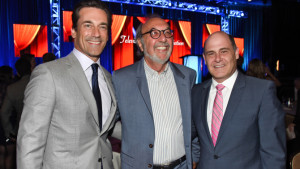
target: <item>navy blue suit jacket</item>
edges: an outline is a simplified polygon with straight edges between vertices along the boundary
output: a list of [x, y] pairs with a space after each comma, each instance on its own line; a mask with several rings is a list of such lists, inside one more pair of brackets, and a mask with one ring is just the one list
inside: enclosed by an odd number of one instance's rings
[[207, 122], [207, 105], [212, 79], [194, 86], [192, 93], [192, 116], [196, 129], [192, 132], [198, 135], [200, 144], [200, 160], [197, 167], [199, 169], [285, 169], [286, 147], [286, 140], [284, 118], [285, 114], [282, 109], [281, 105], [276, 96], [276, 87], [272, 81], [264, 80], [250, 77], [239, 72], [231, 94], [220, 129], [215, 148], [212, 141]]

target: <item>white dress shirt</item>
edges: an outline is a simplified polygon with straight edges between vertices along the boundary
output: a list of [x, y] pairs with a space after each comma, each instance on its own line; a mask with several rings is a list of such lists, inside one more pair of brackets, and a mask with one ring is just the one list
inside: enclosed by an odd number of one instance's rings
[[174, 77], [173, 73], [168, 64], [164, 71], [159, 74], [148, 66], [144, 60], [144, 66], [147, 80], [148, 84], [153, 116], [155, 132], [155, 137], [153, 153], [153, 163], [158, 165], [167, 164], [185, 155], [184, 142], [182, 121], [181, 110], [177, 88]]
[[[235, 82], [237, 77], [238, 73], [236, 70], [231, 76], [222, 83], [219, 84], [223, 84], [225, 86], [223, 90], [222, 89], [223, 101], [223, 117], [225, 114], [226, 110], [229, 99]], [[217, 83], [212, 77], [212, 83], [210, 89], [208, 100], [207, 111], [207, 119], [208, 127], [211, 135], [211, 133], [212, 114], [214, 101], [216, 94], [217, 91], [216, 86], [220, 83]]]
[[111, 107], [111, 97], [108, 89], [107, 84], [104, 78], [103, 73], [100, 67], [100, 59], [97, 60], [97, 62], [95, 62], [79, 51], [75, 48], [74, 47], [73, 52], [74, 54], [79, 61], [83, 69], [86, 76], [91, 89], [92, 91], [92, 77], [93, 71], [91, 67], [92, 64], [96, 63], [99, 65], [98, 70], [98, 82], [100, 90], [102, 103], [102, 128], [105, 123], [109, 115]]

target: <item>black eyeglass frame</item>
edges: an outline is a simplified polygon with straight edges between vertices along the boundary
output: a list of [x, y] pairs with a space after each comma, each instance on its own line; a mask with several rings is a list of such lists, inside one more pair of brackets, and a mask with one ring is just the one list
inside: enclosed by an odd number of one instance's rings
[[[140, 35], [142, 36], [146, 34], [150, 33], [151, 38], [156, 39], [160, 38], [161, 34], [162, 31], [163, 33], [164, 34], [166, 38], [170, 38], [173, 37], [174, 33], [173, 35], [173, 30], [169, 29], [169, 28], [164, 30], [160, 30], [153, 28], [151, 30]], [[158, 31], [159, 32], [159, 36], [156, 38], [153, 37], [151, 33], [154, 31]], [[169, 37], [166, 36], [165, 31], [170, 31], [171, 32], [171, 36]]]

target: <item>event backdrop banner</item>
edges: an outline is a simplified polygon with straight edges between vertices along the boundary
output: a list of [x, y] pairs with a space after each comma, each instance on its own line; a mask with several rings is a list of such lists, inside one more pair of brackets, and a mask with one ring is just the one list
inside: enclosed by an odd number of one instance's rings
[[[138, 27], [141, 23], [145, 23], [146, 18], [142, 17], [137, 17], [122, 15], [113, 15], [113, 20], [111, 30], [111, 37], [113, 68], [115, 70], [122, 68], [122, 67], [130, 65], [139, 60], [141, 56], [137, 46], [135, 44], [136, 31]], [[178, 21], [170, 20], [166, 19], [174, 33], [174, 46], [172, 54], [170, 60], [175, 63], [183, 64], [183, 59], [180, 57], [187, 55], [191, 53], [191, 22], [187, 21]], [[71, 33], [72, 23], [71, 19], [72, 11], [63, 11], [63, 30], [64, 42], [71, 42], [72, 40]]]

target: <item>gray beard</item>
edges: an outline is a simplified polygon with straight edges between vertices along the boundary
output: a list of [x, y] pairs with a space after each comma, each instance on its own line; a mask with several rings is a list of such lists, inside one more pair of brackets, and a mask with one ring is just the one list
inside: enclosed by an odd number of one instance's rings
[[152, 56], [148, 53], [145, 47], [144, 48], [144, 55], [148, 57], [153, 61], [160, 64], [165, 64], [169, 59], [171, 54], [170, 50], [167, 54], [168, 58], [167, 56], [164, 60], [158, 59], [160, 58], [155, 55], [157, 54], [155, 54]]

